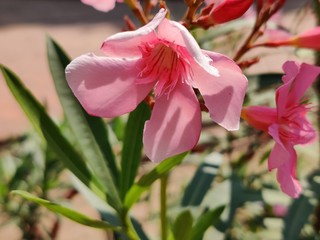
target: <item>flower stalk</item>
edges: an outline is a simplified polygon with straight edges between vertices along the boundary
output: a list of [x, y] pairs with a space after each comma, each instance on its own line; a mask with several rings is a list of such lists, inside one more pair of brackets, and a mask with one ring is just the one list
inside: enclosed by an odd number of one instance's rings
[[141, 23], [142, 25], [146, 25], [148, 23], [148, 19], [143, 10], [140, 4], [137, 0], [125, 0], [125, 2], [130, 8]]
[[168, 180], [168, 174], [165, 174], [160, 180], [160, 207], [161, 225], [161, 239], [163, 240], [167, 240], [168, 233], [167, 226], [168, 226], [167, 219], [167, 199], [166, 192]]

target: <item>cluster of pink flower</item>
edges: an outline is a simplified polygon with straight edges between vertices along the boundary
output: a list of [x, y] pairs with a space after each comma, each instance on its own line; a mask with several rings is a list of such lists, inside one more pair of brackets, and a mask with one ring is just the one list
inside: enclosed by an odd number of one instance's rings
[[[137, 30], [118, 33], [106, 39], [101, 49], [107, 56], [101, 57], [90, 54], [80, 56], [71, 62], [66, 69], [66, 76], [70, 87], [86, 111], [92, 115], [109, 118], [115, 117], [132, 111], [152, 92], [155, 102], [150, 120], [145, 123], [143, 142], [146, 155], [153, 161], [157, 162], [193, 148], [198, 142], [201, 130], [201, 110], [198, 98], [193, 89], [199, 90], [212, 120], [228, 130], [235, 130], [239, 129], [240, 115], [253, 127], [269, 133], [276, 143], [268, 159], [269, 169], [278, 169], [277, 177], [283, 191], [293, 197], [297, 197], [302, 190], [296, 178], [295, 168], [297, 157], [293, 145], [309, 143], [316, 138], [316, 132], [306, 118], [309, 107], [301, 101], [303, 95], [320, 73], [320, 67], [292, 62], [286, 62], [283, 67], [285, 74], [282, 80], [284, 84], [276, 90], [276, 100], [277, 108], [254, 106], [242, 108], [248, 80], [235, 62], [227, 57], [218, 53], [202, 50], [187, 29], [180, 23], [166, 19], [167, 9], [161, 8], [152, 21]], [[243, 15], [252, 4], [253, 0], [205, 0], [207, 5], [201, 12], [195, 23], [205, 28], [235, 19]], [[267, 41], [264, 46], [294, 45], [302, 47], [319, 48], [320, 27], [296, 36]], [[82, 0], [83, 3], [89, 4], [102, 11], [108, 11], [114, 8], [116, 0]], [[265, 7], [277, 1], [279, 7], [283, 5], [283, 0], [258, 1], [259, 12], [269, 8]]]

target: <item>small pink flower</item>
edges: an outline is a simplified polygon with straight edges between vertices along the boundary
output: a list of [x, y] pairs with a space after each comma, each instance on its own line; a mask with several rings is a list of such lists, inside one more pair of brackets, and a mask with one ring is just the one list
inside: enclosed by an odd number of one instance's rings
[[277, 108], [264, 107], [260, 106], [251, 106], [243, 108], [242, 112], [242, 116], [249, 124], [258, 129], [269, 133], [276, 143], [269, 156], [268, 163], [269, 170], [278, 168], [277, 179], [281, 186], [282, 191], [292, 197], [298, 197], [301, 191], [301, 187], [296, 177], [296, 166], [297, 156], [293, 145], [300, 144], [307, 144], [312, 142], [316, 137], [316, 131], [306, 117], [309, 108], [307, 104], [301, 102], [303, 96], [305, 92], [316, 79], [320, 72], [320, 67], [307, 64], [299, 64], [292, 61], [288, 61], [283, 66], [285, 74], [282, 79], [284, 84], [276, 90], [276, 104]]
[[286, 206], [282, 204], [276, 204], [272, 206], [272, 212], [274, 216], [283, 218], [284, 217], [287, 215], [288, 211], [288, 210], [287, 206]]
[[[308, 48], [318, 50], [320, 50], [320, 27], [316, 27], [312, 29], [310, 29], [295, 36], [293, 36], [289, 34], [285, 35], [285, 34], [281, 35], [282, 30], [276, 30], [270, 31], [271, 35], [269, 35], [269, 38], [267, 42], [259, 45], [267, 46], [268, 47], [289, 46], [293, 46], [301, 48]], [[280, 32], [281, 37], [277, 36]]]
[[123, 0], [81, 0], [81, 2], [87, 5], [89, 5], [93, 7], [97, 10], [105, 12], [107, 12], [111, 10], [115, 7], [115, 3], [118, 2], [123, 2]]
[[118, 33], [106, 39], [102, 46], [102, 50], [107, 56], [99, 57], [92, 54], [82, 55], [71, 62], [66, 69], [66, 76], [70, 87], [86, 111], [93, 115], [110, 118], [124, 114], [134, 110], [141, 101], [154, 89], [155, 103], [150, 120], [145, 123], [144, 136], [143, 141], [146, 154], [152, 161], [158, 162], [164, 159], [191, 149], [197, 144], [201, 129], [201, 112], [199, 103], [193, 88], [199, 89], [212, 118], [217, 123], [229, 130], [238, 130], [241, 108], [247, 85], [247, 80], [238, 66], [230, 59], [220, 54], [201, 50], [197, 43], [187, 29], [180, 24], [166, 19], [166, 9], [161, 9], [151, 22], [137, 30]]
[[240, 17], [249, 9], [253, 2], [253, 0], [205, 0], [205, 1], [208, 6], [202, 10], [201, 14], [198, 20], [197, 19], [197, 23], [205, 28], [207, 28], [216, 24], [219, 24], [231, 21]]

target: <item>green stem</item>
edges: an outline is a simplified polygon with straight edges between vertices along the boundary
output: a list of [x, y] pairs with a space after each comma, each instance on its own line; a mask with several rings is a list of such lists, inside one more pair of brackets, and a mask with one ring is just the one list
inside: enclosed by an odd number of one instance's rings
[[165, 174], [160, 180], [160, 206], [161, 224], [161, 239], [163, 240], [167, 240], [168, 233], [167, 228], [167, 204], [166, 191], [168, 179], [168, 174]]
[[130, 240], [138, 240], [140, 239], [136, 231], [135, 230], [130, 217], [128, 213], [128, 211], [124, 211], [121, 215], [121, 221], [123, 225], [123, 231]]

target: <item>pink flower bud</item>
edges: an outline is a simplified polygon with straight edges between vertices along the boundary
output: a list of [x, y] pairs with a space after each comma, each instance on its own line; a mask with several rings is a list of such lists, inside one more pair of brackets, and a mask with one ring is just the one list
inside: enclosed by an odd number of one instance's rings
[[206, 3], [210, 5], [205, 8], [201, 11], [201, 15], [198, 20], [197, 23], [202, 26], [202, 27], [207, 28], [216, 24], [219, 24], [227, 22], [238, 18], [242, 16], [249, 8], [252, 4], [254, 0], [228, 0], [212, 1], [207, 0]]
[[286, 37], [277, 37], [276, 34], [269, 35], [269, 40], [265, 43], [261, 44], [261, 45], [269, 47], [288, 46], [295, 46], [301, 48], [308, 48], [318, 50], [320, 50], [320, 27], [315, 27], [295, 36], [291, 36], [289, 35]]

